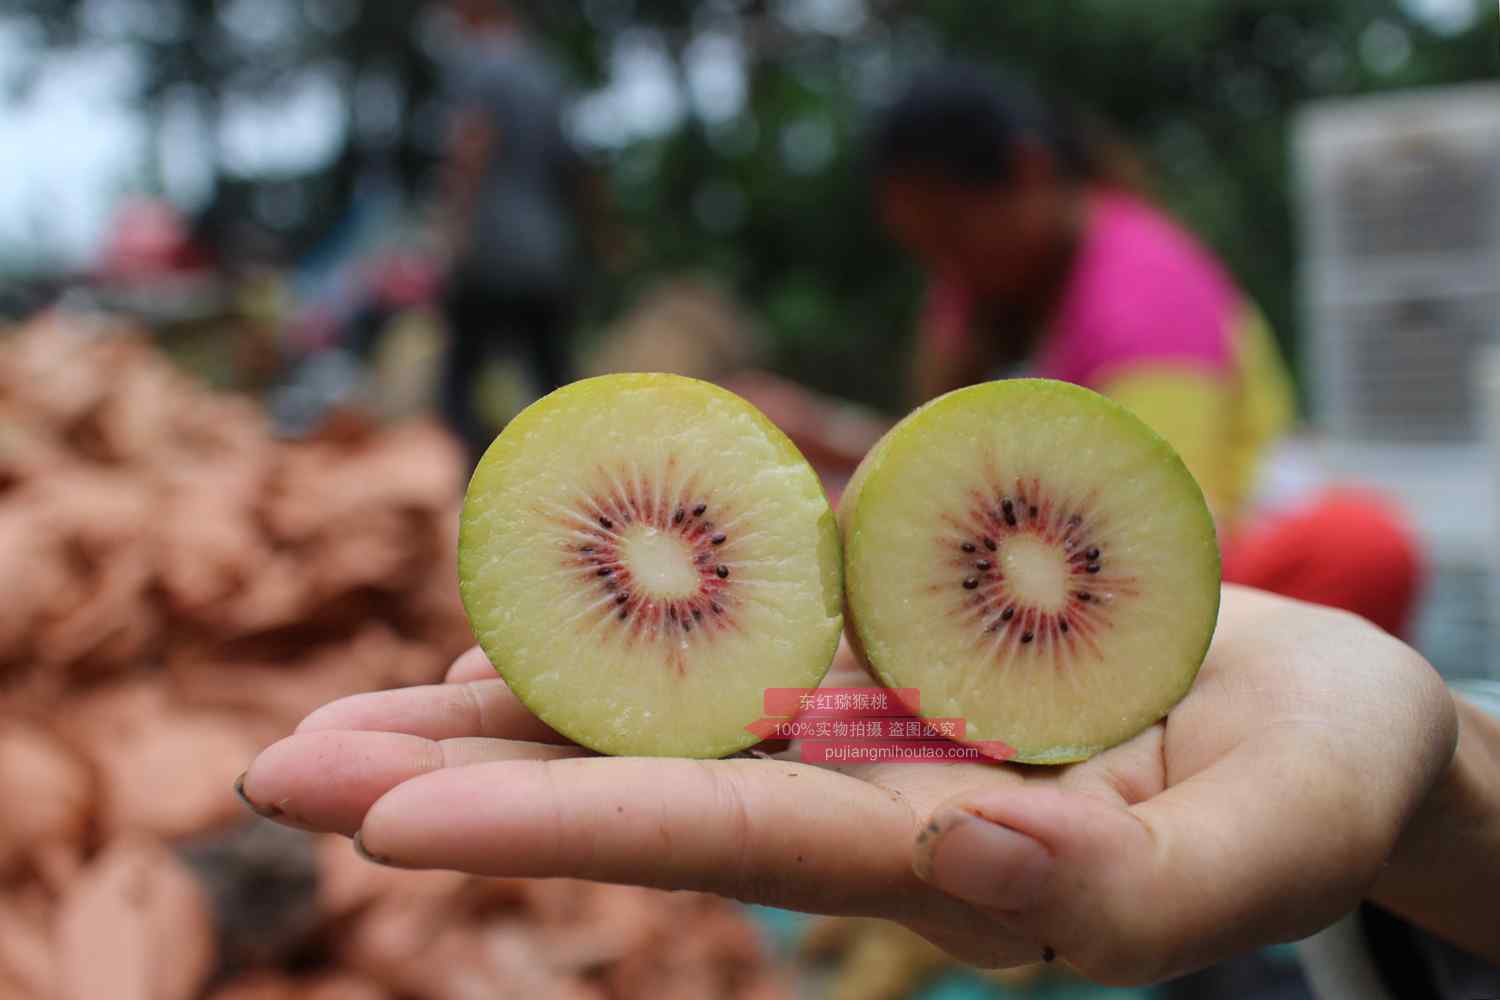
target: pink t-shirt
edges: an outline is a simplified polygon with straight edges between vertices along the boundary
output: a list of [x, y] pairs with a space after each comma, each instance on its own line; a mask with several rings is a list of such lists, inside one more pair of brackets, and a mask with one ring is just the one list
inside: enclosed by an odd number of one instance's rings
[[[1291, 385], [1268, 327], [1213, 256], [1187, 232], [1138, 196], [1098, 190], [1089, 195], [1085, 230], [1049, 328], [1030, 362], [1028, 375], [1071, 382], [1104, 392], [1130, 408], [1174, 445], [1223, 515], [1233, 517], [1248, 497], [1267, 449], [1289, 426], [1294, 409]], [[923, 326], [929, 350], [951, 356], [962, 350], [971, 332], [972, 296], [959, 282], [938, 278], [929, 297]]]
[[1141, 199], [1122, 193], [1102, 192], [1090, 197], [1087, 229], [1050, 330], [1035, 359], [1033, 374], [1092, 387], [1102, 386], [1116, 372], [1143, 364], [1171, 363], [1223, 374], [1234, 364], [1234, 339], [1243, 309], [1239, 293], [1220, 265], [1194, 238]]

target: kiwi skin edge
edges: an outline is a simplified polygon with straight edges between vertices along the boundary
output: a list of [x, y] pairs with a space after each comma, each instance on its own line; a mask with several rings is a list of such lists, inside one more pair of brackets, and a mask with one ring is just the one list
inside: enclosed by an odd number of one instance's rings
[[[870, 450], [850, 478], [838, 505], [838, 521], [846, 561], [860, 533], [859, 501], [865, 485], [878, 472], [894, 437], [927, 411], [940, 405], [949, 405], [967, 396], [992, 393], [1001, 388], [1013, 392], [1026, 385], [1030, 391], [1068, 395], [1114, 411], [1119, 418], [1135, 425], [1160, 452], [1162, 461], [1174, 464], [1196, 489], [1197, 507], [1201, 509], [1207, 537], [1215, 537], [1216, 527], [1201, 488], [1173, 447], [1129, 409], [1103, 395], [1070, 383], [1049, 379], [1021, 378], [982, 383], [953, 390], [920, 405], [889, 430]], [[845, 631], [850, 646], [861, 666], [874, 679], [889, 689], [900, 686], [868, 657], [864, 627], [849, 600], [846, 566], [844, 611]], [[1062, 765], [1085, 760], [1118, 743], [1096, 745], [1055, 747], [1041, 753], [1019, 753], [1009, 762], [1042, 765]], [[1210, 630], [1196, 658], [1197, 665], [1185, 678], [1180, 691], [1172, 698], [1167, 712], [1184, 698], [1192, 686], [1211, 645], [1214, 629]], [[1214, 577], [1221, 580], [1222, 564], [1217, 544], [1213, 553]], [[1216, 622], [1222, 598], [1222, 586], [1216, 586], [1212, 611]], [[1155, 722], [1167, 716], [1165, 711]]]

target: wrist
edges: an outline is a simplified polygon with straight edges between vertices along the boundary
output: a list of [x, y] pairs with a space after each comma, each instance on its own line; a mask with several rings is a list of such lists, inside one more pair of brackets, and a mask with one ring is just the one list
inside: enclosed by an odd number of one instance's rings
[[1388, 863], [1370, 892], [1369, 899], [1418, 926], [1488, 958], [1500, 962], [1500, 925], [1495, 922], [1493, 907], [1500, 894], [1500, 721], [1461, 697], [1453, 699], [1459, 720], [1458, 744], [1444, 772], [1406, 826]]

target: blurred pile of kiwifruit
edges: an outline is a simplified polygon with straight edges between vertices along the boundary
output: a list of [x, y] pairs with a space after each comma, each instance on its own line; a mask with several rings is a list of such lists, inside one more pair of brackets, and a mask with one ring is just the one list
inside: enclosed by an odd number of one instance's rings
[[341, 837], [311, 837], [246, 817], [230, 787], [257, 749], [287, 732], [312, 708], [342, 694], [435, 681], [471, 639], [457, 599], [453, 555], [463, 458], [444, 432], [432, 425], [336, 420], [310, 439], [278, 440], [257, 404], [202, 388], [163, 359], [146, 336], [115, 325], [53, 316], [0, 335], [0, 1000], [500, 1000], [504, 998], [771, 998], [791, 995], [754, 926], [736, 906], [708, 897], [561, 881], [481, 880], [454, 874], [394, 872], [360, 861]]

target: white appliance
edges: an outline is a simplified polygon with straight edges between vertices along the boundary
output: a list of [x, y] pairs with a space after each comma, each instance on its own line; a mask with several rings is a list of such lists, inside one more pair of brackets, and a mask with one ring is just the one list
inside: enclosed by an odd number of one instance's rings
[[1500, 672], [1500, 591], [1492, 571], [1497, 533], [1496, 477], [1488, 428], [1500, 425], [1486, 418], [1481, 361], [1500, 336], [1500, 85], [1484, 84], [1317, 103], [1306, 108], [1296, 122], [1293, 151], [1302, 252], [1301, 281], [1309, 390], [1320, 460], [1333, 478], [1368, 483], [1403, 502], [1425, 540], [1435, 574], [1413, 639], [1451, 677]]

